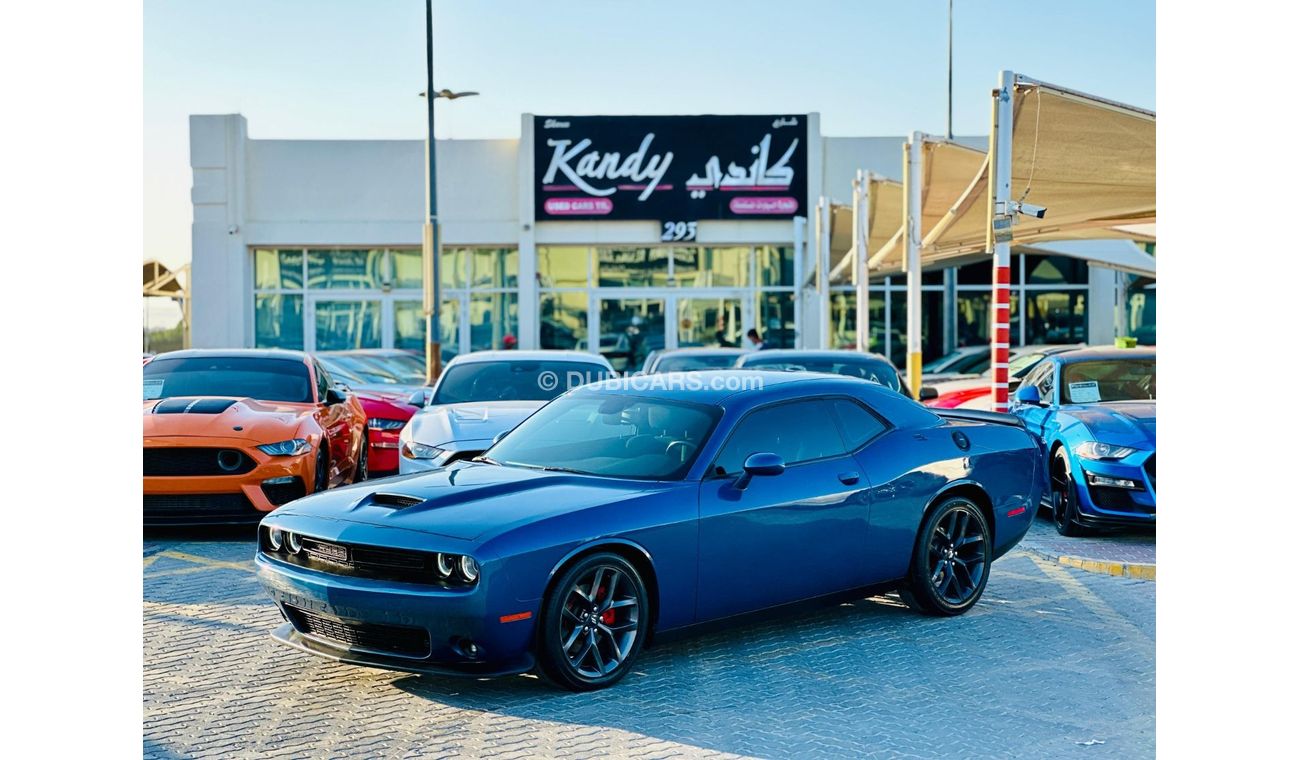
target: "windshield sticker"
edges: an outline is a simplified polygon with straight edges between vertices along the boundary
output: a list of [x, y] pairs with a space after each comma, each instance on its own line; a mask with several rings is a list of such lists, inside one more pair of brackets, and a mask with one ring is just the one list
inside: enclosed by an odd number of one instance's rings
[[1069, 383], [1069, 388], [1071, 401], [1075, 403], [1092, 403], [1100, 401], [1100, 395], [1097, 381], [1088, 381], [1084, 382], [1075, 382]]
[[153, 400], [161, 398], [163, 390], [164, 378], [144, 378], [143, 400]]

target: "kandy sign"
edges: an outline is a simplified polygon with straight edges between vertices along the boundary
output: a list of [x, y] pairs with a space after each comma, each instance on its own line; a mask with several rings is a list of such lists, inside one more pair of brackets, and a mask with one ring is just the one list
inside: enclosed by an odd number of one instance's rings
[[787, 218], [807, 213], [807, 123], [804, 115], [750, 116], [534, 117], [535, 212], [537, 221], [587, 219], [685, 221], [732, 218]]

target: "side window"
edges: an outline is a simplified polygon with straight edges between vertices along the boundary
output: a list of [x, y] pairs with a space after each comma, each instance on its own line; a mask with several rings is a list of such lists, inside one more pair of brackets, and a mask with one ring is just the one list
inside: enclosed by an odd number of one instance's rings
[[316, 378], [317, 398], [319, 402], [324, 402], [327, 391], [332, 382], [320, 363], [314, 361], [313, 366]]
[[827, 403], [820, 401], [801, 401], [774, 405], [754, 411], [740, 421], [715, 463], [714, 474], [736, 474], [742, 472], [744, 462], [751, 454], [762, 452], [775, 453], [783, 458], [787, 466], [844, 453], [844, 447]]
[[830, 402], [833, 413], [843, 430], [845, 441], [848, 451], [854, 451], [884, 431], [887, 427], [881, 420], [858, 403], [847, 399], [834, 399]]
[[1041, 375], [1036, 383], [1039, 390], [1040, 397], [1044, 403], [1048, 403], [1052, 402], [1053, 398], [1055, 367], [1052, 362], [1044, 362], [1045, 366], [1041, 371]]

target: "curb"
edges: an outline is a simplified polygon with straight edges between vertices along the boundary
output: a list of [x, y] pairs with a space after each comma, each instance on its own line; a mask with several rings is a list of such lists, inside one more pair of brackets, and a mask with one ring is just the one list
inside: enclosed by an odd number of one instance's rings
[[1156, 581], [1156, 563], [1130, 563], [1117, 561], [1099, 560], [1063, 555], [1054, 554], [1035, 548], [1025, 547], [1027, 551], [1064, 566], [1071, 567], [1089, 572], [1114, 576], [1150, 581]]

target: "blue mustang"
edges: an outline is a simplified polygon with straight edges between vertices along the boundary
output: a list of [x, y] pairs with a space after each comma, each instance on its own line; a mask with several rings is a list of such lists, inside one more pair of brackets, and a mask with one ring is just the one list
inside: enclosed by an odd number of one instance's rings
[[1043, 486], [1039, 445], [1011, 415], [955, 411], [943, 418], [888, 388], [861, 380], [809, 373], [726, 370], [654, 375], [585, 385], [550, 402], [477, 458], [438, 470], [323, 492], [291, 503], [262, 520], [256, 562], [261, 582], [287, 620], [272, 635], [285, 644], [334, 660], [412, 672], [500, 675], [534, 670], [562, 688], [585, 690], [609, 686], [624, 676], [651, 635], [806, 600], [900, 589], [905, 601], [927, 614], [959, 615], [972, 607], [983, 593], [992, 561], [1012, 548], [1028, 530]]
[[1012, 411], [1024, 421], [1027, 429], [1041, 439], [1047, 457], [1052, 515], [1058, 532], [1073, 537], [1096, 527], [1155, 523], [1156, 453], [1156, 359], [1154, 349], [1124, 349], [1090, 348], [1049, 356], [1024, 379], [1017, 391]]

